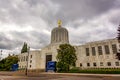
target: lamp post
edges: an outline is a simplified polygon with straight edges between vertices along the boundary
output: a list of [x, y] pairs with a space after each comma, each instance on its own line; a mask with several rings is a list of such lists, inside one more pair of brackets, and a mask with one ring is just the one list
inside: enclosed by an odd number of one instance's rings
[[26, 68], [25, 74], [27, 77], [28, 71], [28, 67], [29, 59], [29, 55], [30, 47], [28, 47], [27, 54], [28, 52], [27, 57]]

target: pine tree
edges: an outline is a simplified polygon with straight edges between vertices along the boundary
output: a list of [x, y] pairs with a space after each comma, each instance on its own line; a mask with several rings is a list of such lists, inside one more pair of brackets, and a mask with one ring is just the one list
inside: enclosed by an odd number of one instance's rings
[[[120, 44], [120, 26], [119, 24], [118, 31], [118, 37], [117, 35], [118, 44]], [[120, 60], [120, 52], [119, 50], [116, 54], [117, 59]]]
[[24, 44], [21, 50], [21, 53], [24, 53], [28, 51], [27, 47], [27, 43], [25, 41]]

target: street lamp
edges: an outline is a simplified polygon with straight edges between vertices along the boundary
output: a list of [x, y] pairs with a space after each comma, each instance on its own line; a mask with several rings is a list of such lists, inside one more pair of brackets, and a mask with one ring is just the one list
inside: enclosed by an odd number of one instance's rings
[[28, 47], [27, 54], [28, 52], [27, 57], [26, 68], [25, 74], [27, 77], [28, 71], [28, 67], [29, 59], [29, 55], [30, 47]]

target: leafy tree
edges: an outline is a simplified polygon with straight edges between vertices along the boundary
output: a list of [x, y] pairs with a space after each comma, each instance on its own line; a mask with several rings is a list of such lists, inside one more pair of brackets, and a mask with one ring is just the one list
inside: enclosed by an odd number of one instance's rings
[[25, 41], [24, 44], [21, 50], [21, 53], [24, 53], [28, 51], [27, 48], [27, 43]]
[[18, 58], [15, 54], [14, 56], [9, 56], [6, 58], [1, 60], [0, 63], [0, 70], [2, 70], [9, 71], [11, 68], [13, 63], [14, 64], [18, 63]]
[[[118, 44], [120, 44], [120, 26], [119, 24], [118, 30], [118, 34], [117, 38], [118, 40]], [[116, 54], [117, 59], [120, 60], [120, 52], [119, 50]]]
[[76, 52], [74, 47], [69, 44], [62, 44], [58, 47], [60, 48], [56, 51], [58, 51], [57, 60], [58, 60], [57, 65], [58, 71], [69, 71], [70, 67], [75, 66], [75, 63], [77, 59], [75, 52]]

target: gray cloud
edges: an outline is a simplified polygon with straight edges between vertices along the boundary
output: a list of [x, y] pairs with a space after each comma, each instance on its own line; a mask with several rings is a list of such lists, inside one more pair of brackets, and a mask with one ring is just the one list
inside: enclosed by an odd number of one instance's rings
[[83, 19], [88, 19], [94, 17], [98, 15], [100, 15], [108, 11], [115, 6], [115, 0], [63, 0], [65, 1], [61, 0], [63, 1], [59, 0], [52, 0], [61, 5], [61, 8], [59, 12], [61, 13], [57, 15], [65, 18], [62, 19], [73, 20], [82, 18]]
[[70, 40], [71, 44], [78, 44], [78, 45], [89, 41], [100, 40], [110, 38], [114, 38], [115, 35], [116, 37], [116, 32], [117, 26], [120, 20], [119, 18], [120, 10], [119, 11], [120, 5], [120, 0], [0, 0], [0, 27], [1, 25], [0, 32], [0, 49], [6, 49], [13, 50], [16, 48], [21, 48], [23, 44], [23, 42], [27, 42], [33, 49], [39, 49], [45, 46], [50, 43], [50, 33], [53, 28], [57, 26], [57, 20], [60, 19], [63, 21], [63, 26], [64, 26], [69, 30]]

